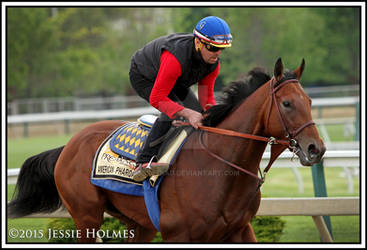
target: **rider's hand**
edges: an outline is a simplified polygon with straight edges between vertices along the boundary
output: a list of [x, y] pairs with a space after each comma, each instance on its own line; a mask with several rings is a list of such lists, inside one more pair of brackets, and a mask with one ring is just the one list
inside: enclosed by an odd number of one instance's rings
[[206, 111], [212, 107], [213, 106], [215, 105], [211, 104], [206, 104], [204, 108], [204, 111]]
[[201, 113], [198, 112], [191, 109], [185, 108], [184, 109], [178, 112], [177, 113], [178, 116], [181, 116], [187, 119], [191, 126], [192, 126], [196, 129], [198, 129], [198, 127], [202, 125], [201, 120], [202, 122], [203, 117]]

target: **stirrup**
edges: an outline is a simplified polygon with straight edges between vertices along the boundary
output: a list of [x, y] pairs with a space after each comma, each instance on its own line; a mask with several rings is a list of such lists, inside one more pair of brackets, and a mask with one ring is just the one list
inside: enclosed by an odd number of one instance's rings
[[162, 175], [163, 173], [167, 172], [169, 168], [169, 164], [167, 163], [162, 163], [156, 162], [152, 164], [151, 163], [150, 169], [151, 173], [150, 176], [158, 175]]
[[134, 171], [133, 176], [133, 180], [137, 182], [141, 182], [147, 178], [148, 177], [152, 175], [152, 171], [150, 167], [151, 165], [151, 164], [156, 157], [157, 156], [153, 156], [149, 162], [150, 163], [143, 163], [139, 164], [138, 168]]
[[149, 162], [150, 163], [145, 163], [141, 164], [133, 175], [133, 176], [134, 181], [140, 182], [144, 180], [148, 177], [155, 175], [160, 175], [168, 171], [169, 165], [168, 163], [164, 163], [154, 162], [153, 161], [156, 157], [157, 156], [153, 156]]
[[133, 177], [132, 177], [134, 181], [139, 182], [143, 181], [144, 180], [148, 177], [148, 175], [142, 165], [143, 164], [139, 164], [139, 165], [136, 169], [133, 174]]
[[170, 164], [166, 163], [153, 162], [154, 159], [158, 159], [157, 158], [156, 156], [153, 156], [149, 162], [150, 163], [144, 164], [143, 165], [143, 169], [145, 164], [145, 172], [149, 175], [147, 176], [160, 175], [164, 173], [168, 170]]

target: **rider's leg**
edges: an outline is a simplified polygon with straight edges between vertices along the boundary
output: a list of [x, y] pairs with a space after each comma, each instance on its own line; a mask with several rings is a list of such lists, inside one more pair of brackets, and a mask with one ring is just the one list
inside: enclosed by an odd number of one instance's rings
[[[168, 131], [171, 125], [171, 120], [166, 114], [162, 114], [156, 121], [151, 130], [145, 142], [143, 147], [139, 152], [136, 161], [138, 163], [137, 168], [134, 174], [134, 180], [138, 181], [142, 181], [151, 174], [144, 170], [143, 166], [147, 166], [146, 162], [147, 163], [151, 162], [158, 153], [161, 144], [157, 144], [156, 146], [152, 146], [150, 144], [165, 135]], [[202, 110], [200, 104], [195, 95], [189, 88], [183, 87], [175, 86], [172, 90], [169, 96], [170, 99], [183, 105], [184, 107], [196, 110], [196, 111], [201, 112]], [[154, 83], [149, 80], [141, 75], [136, 69], [136, 65], [132, 63], [130, 71], [130, 80], [133, 87], [139, 95], [149, 103], [149, 99], [152, 88]], [[162, 166], [162, 171], [166, 171], [169, 166]]]
[[[138, 165], [133, 177], [135, 181], [141, 181], [149, 176], [154, 175], [159, 175], [167, 171], [169, 167], [169, 164], [157, 163], [153, 163], [158, 160], [156, 156], [157, 156], [161, 145], [158, 141], [163, 142], [161, 139], [168, 131], [171, 126], [171, 121], [172, 121], [169, 117], [162, 113], [156, 121], [153, 126], [147, 138], [139, 152], [136, 161]], [[173, 100], [179, 102], [184, 106], [202, 113], [202, 109], [194, 93], [190, 89], [186, 89], [186, 91], [182, 90], [176, 94], [172, 91], [169, 97]]]
[[[160, 148], [161, 143], [164, 140], [162, 139], [171, 127], [172, 120], [165, 113], [161, 113], [158, 118], [155, 122], [150, 132], [138, 154], [136, 159], [136, 163], [145, 163], [150, 161], [153, 156], [157, 156]], [[181, 103], [184, 107], [192, 109], [199, 112], [202, 112], [202, 109], [194, 93], [189, 89], [179, 89], [181, 90], [174, 89], [169, 96], [171, 100], [176, 101]]]
[[[166, 115], [163, 113], [161, 113], [153, 125], [144, 143], [142, 148], [140, 149], [136, 159], [136, 164], [149, 162], [152, 158], [153, 156], [157, 156], [160, 146], [161, 143], [157, 142], [160, 140], [163, 142], [161, 139], [168, 131], [170, 129], [172, 120]], [[151, 144], [153, 143], [154, 145]]]

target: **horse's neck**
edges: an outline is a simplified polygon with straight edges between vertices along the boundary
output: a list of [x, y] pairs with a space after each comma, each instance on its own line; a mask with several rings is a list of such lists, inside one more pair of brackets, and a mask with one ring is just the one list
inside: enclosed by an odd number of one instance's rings
[[[252, 94], [231, 113], [218, 127], [232, 130], [243, 133], [255, 135], [265, 135], [265, 124], [269, 106], [270, 105], [269, 90], [268, 84], [265, 84]], [[240, 139], [231, 137], [233, 138], [227, 138], [228, 142], [231, 146], [226, 144], [226, 148], [239, 149], [237, 157], [233, 156], [238, 160], [247, 162], [252, 161], [259, 161], [267, 144], [250, 139]], [[257, 169], [253, 169], [256, 173]], [[246, 167], [251, 167], [246, 164]]]
[[[204, 157], [202, 163], [195, 164], [191, 166], [193, 171], [197, 168], [203, 170], [210, 169], [222, 174], [215, 175], [199, 184], [202, 191], [208, 194], [208, 199], [202, 202], [218, 207], [218, 211], [229, 221], [237, 217], [241, 217], [249, 208], [251, 201], [255, 201], [258, 193], [258, 188], [259, 180], [253, 176], [246, 173], [242, 173], [226, 164], [214, 158], [204, 151], [204, 155], [196, 158]], [[205, 143], [212, 152], [224, 159], [239, 166], [256, 175], [258, 174], [258, 168], [264, 151], [266, 147], [266, 143], [249, 139], [239, 138], [211, 133], [205, 133], [203, 139], [203, 143]], [[263, 86], [252, 94], [218, 125], [218, 128], [227, 129], [243, 133], [258, 135], [264, 135], [265, 131], [265, 123], [268, 111], [270, 98], [268, 98], [269, 94], [269, 88]], [[202, 154], [203, 150], [197, 152]], [[186, 164], [185, 168], [189, 167]]]

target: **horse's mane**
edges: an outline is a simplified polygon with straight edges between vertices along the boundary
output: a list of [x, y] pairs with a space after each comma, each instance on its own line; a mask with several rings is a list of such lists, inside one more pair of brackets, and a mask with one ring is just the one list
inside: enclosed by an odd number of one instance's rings
[[[223, 90], [221, 96], [218, 97], [218, 104], [212, 107], [204, 113], [203, 125], [213, 127], [220, 123], [225, 117], [249, 96], [265, 83], [269, 81], [272, 78], [265, 71], [262, 67], [255, 67], [243, 78], [239, 80], [233, 81], [226, 87]], [[297, 77], [293, 73], [288, 70], [286, 70], [282, 79], [277, 84], [289, 79], [293, 79]]]

